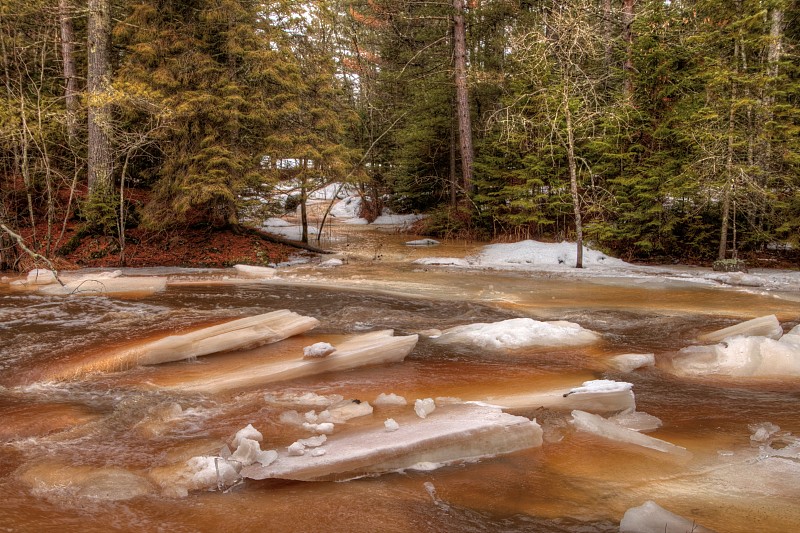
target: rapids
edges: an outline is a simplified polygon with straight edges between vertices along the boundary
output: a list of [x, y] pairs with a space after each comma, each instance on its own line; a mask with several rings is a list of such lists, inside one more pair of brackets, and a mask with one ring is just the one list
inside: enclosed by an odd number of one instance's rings
[[[665, 371], [669, 358], [702, 334], [762, 315], [775, 314], [786, 331], [800, 320], [796, 294], [778, 298], [771, 293], [653, 278], [650, 282], [605, 276], [583, 278], [549, 272], [494, 271], [413, 264], [414, 259], [429, 256], [462, 258], [478, 249], [472, 243], [446, 242], [435, 249], [402, 246], [413, 236], [355, 230], [345, 238], [327, 245], [338, 250], [346, 264], [330, 269], [308, 264], [279, 266], [277, 275], [267, 280], [239, 278], [233, 270], [163, 269], [123, 270], [125, 275], [167, 277], [166, 291], [134, 296], [54, 296], [0, 287], [0, 513], [2, 529], [13, 531], [242, 531], [465, 532], [522, 531], [584, 532], [617, 530], [626, 510], [650, 501], [718, 532], [792, 531], [800, 525], [800, 467], [795, 457], [779, 457], [780, 448], [800, 433], [800, 379], [682, 378]], [[545, 431], [543, 446], [430, 470], [412, 470], [338, 481], [241, 480], [220, 490], [194, 490], [185, 495], [162, 490], [189, 457], [215, 453], [248, 423], [263, 433], [262, 449], [284, 449], [301, 435], [280, 418], [284, 411], [301, 407], [306, 393], [372, 402], [381, 393], [402, 395], [413, 405], [416, 398], [455, 398], [478, 401], [573, 387], [598, 378], [632, 383], [637, 411], [658, 417], [663, 425], [647, 435], [687, 449], [690, 455], [672, 456], [578, 431], [569, 423], [571, 412], [532, 406], [514, 409], [514, 414], [535, 418]], [[245, 372], [249, 365], [288, 357], [319, 341], [336, 343], [355, 334], [388, 329], [399, 335], [422, 334], [414, 350], [401, 361], [262, 384], [242, 379], [241, 386], [211, 393], [190, 385], [209, 377]], [[260, 349], [215, 354], [152, 366], [140, 366], [122, 358], [100, 365], [108, 353], [119, 353], [169, 335], [283, 309], [320, 320], [318, 328]], [[572, 321], [601, 335], [600, 342], [583, 346], [490, 350], [435, 342], [424, 331], [514, 318]], [[656, 365], [624, 373], [609, 360], [627, 353], [655, 354]], [[768, 422], [780, 427], [772, 448], [751, 439], [752, 426]]]

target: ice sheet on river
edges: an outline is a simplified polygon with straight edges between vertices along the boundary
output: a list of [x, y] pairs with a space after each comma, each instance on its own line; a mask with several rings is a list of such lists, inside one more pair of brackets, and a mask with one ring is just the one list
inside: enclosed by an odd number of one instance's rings
[[494, 350], [513, 349], [536, 346], [549, 347], [559, 347], [580, 346], [594, 343], [600, 339], [599, 335], [574, 323], [566, 321], [543, 322], [527, 318], [516, 318], [493, 323], [478, 323], [459, 326], [444, 330], [435, 342], [441, 344], [460, 344], [473, 345], [481, 348]]
[[251, 317], [239, 319], [180, 335], [169, 336], [137, 348], [138, 357], [137, 362], [144, 365], [176, 361], [223, 351], [239, 350], [257, 347], [266, 344], [276, 342], [312, 329], [320, 323], [317, 319], [300, 315], [287, 310], [280, 310]]
[[800, 325], [784, 335], [762, 336], [739, 336], [729, 337], [715, 345], [693, 346], [682, 349], [672, 360], [673, 369], [680, 374], [691, 375], [722, 375], [740, 377], [800, 377]]
[[13, 282], [12, 286], [18, 289], [24, 289], [35, 290], [41, 294], [52, 295], [123, 295], [127, 294], [146, 295], [165, 290], [167, 282], [167, 277], [151, 276], [123, 276], [121, 271], [101, 272], [78, 275], [71, 273], [63, 273], [59, 276], [64, 285], [59, 284], [51, 270], [34, 270], [29, 273], [27, 279], [23, 281]]
[[393, 336], [393, 330], [381, 330], [351, 337], [337, 343], [336, 350], [324, 358], [304, 358], [301, 352], [295, 359], [273, 361], [249, 366], [243, 369], [219, 375], [208, 375], [192, 382], [184, 382], [175, 387], [183, 390], [199, 391], [214, 393], [237, 388], [246, 387], [272, 382], [299, 378], [327, 372], [348, 370], [356, 367], [392, 363], [402, 361], [415, 346], [418, 340], [418, 335], [400, 336]]
[[540, 446], [542, 442], [542, 430], [536, 422], [523, 417], [506, 414], [496, 408], [472, 404], [457, 404], [440, 407], [423, 419], [411, 414], [396, 418], [399, 427], [393, 431], [387, 431], [381, 418], [369, 427], [356, 429], [351, 432], [338, 434], [328, 438], [322, 455], [306, 454], [294, 457], [287, 451], [279, 451], [278, 459], [268, 466], [252, 465], [243, 468], [240, 473], [244, 478], [257, 479], [276, 478], [298, 480], [318, 480], [343, 479], [407, 469], [423, 464], [440, 465], [498, 455]]

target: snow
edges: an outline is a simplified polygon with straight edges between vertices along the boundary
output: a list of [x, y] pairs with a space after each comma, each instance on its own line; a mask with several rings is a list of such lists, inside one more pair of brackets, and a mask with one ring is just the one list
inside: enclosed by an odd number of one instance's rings
[[[289, 226], [272, 226], [264, 227], [264, 231], [291, 240], [300, 241], [302, 237], [302, 226], [298, 225], [291, 225]], [[307, 228], [308, 235], [310, 236], [318, 234], [318, 229], [313, 225], [309, 224]]]
[[697, 533], [712, 533], [714, 532], [698, 524], [694, 521], [675, 514], [661, 507], [653, 501], [647, 501], [640, 506], [628, 509], [621, 520], [619, 529], [620, 533], [684, 533], [688, 532]]
[[580, 346], [594, 343], [600, 338], [597, 334], [574, 323], [565, 321], [542, 322], [527, 318], [518, 318], [492, 323], [478, 323], [459, 326], [445, 330], [434, 341], [441, 344], [469, 344], [480, 348], [494, 350], [515, 349], [538, 346], [547, 347], [557, 347]]
[[422, 215], [408, 214], [404, 215], [392, 214], [383, 214], [377, 217], [372, 223], [374, 225], [392, 225], [407, 226], [425, 217]]
[[611, 440], [630, 444], [654, 450], [679, 457], [691, 458], [691, 453], [684, 448], [665, 441], [644, 435], [634, 430], [623, 427], [598, 415], [578, 410], [573, 410], [571, 424], [578, 430], [589, 433]]
[[327, 356], [336, 351], [335, 347], [329, 343], [325, 342], [319, 342], [308, 346], [304, 347], [303, 352], [304, 357], [309, 358], [322, 358]]
[[333, 258], [322, 262], [317, 266], [324, 268], [331, 268], [341, 266], [344, 264], [343, 260], [342, 260], [338, 258]]
[[[475, 258], [475, 263], [484, 266], [545, 266], [569, 268], [575, 267], [577, 255], [577, 245], [566, 241], [559, 243], [546, 243], [530, 240], [513, 243], [502, 243], [485, 246]], [[583, 268], [600, 267], [613, 267], [628, 266], [625, 262], [584, 246], [583, 251]]]
[[362, 199], [358, 196], [348, 196], [335, 204], [330, 211], [330, 215], [336, 218], [347, 219], [358, 218], [362, 207]]
[[286, 452], [279, 453], [278, 460], [267, 467], [253, 465], [243, 468], [240, 473], [244, 478], [259, 479], [274, 478], [300, 480], [340, 480], [367, 475], [384, 473], [411, 468], [419, 464], [430, 464], [438, 466], [464, 461], [470, 461], [540, 446], [542, 442], [542, 429], [536, 422], [523, 417], [506, 414], [496, 408], [467, 404], [443, 406], [423, 419], [410, 414], [403, 414], [395, 431], [387, 431], [386, 423], [377, 419], [370, 424], [339, 433], [326, 442], [324, 456], [314, 457], [311, 453], [293, 457]]
[[279, 227], [289, 227], [293, 225], [289, 222], [280, 218], [272, 217], [265, 220], [262, 225], [264, 227], [276, 228]]

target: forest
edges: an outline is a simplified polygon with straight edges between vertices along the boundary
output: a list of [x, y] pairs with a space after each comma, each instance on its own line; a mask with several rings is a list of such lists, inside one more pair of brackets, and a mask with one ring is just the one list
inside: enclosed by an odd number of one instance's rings
[[[289, 206], [282, 193], [291, 188], [291, 204], [303, 207], [310, 193], [333, 183], [347, 183], [361, 195], [365, 219], [375, 218], [384, 209], [429, 214], [419, 231], [442, 237], [586, 242], [629, 261], [715, 261], [766, 253], [791, 256], [800, 244], [800, 76], [797, 62], [800, 5], [789, 0], [327, 0], [299, 2], [283, 0], [3, 0], [0, 15], [0, 270], [16, 270], [23, 255], [56, 258], [83, 237], [102, 234], [123, 260], [127, 232], [136, 227], [154, 233], [251, 224], [255, 205], [261, 217], [281, 215]], [[66, 227], [79, 226], [68, 238]]]

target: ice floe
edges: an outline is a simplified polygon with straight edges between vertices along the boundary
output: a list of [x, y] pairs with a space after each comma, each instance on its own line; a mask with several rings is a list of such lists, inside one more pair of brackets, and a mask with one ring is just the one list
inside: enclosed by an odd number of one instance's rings
[[159, 276], [123, 276], [121, 270], [86, 273], [79, 273], [67, 272], [59, 275], [63, 285], [57, 281], [52, 271], [38, 269], [30, 272], [26, 280], [12, 282], [11, 286], [16, 289], [34, 290], [41, 294], [66, 296], [73, 295], [128, 295], [143, 296], [165, 290], [168, 278]]
[[672, 369], [678, 373], [686, 375], [720, 375], [740, 377], [800, 377], [800, 325], [783, 336], [779, 336], [778, 330], [773, 330], [769, 336], [726, 336], [723, 341], [715, 345], [693, 346], [682, 349], [672, 358]]
[[404, 242], [406, 246], [413, 246], [418, 247], [423, 246], [433, 246], [441, 244], [436, 240], [428, 238], [423, 239]]
[[642, 368], [655, 366], [655, 356], [651, 353], [646, 354], [623, 354], [615, 356], [609, 359], [609, 364], [616, 369], [623, 372], [631, 372], [634, 370]]
[[460, 344], [471, 345], [485, 349], [499, 350], [541, 346], [542, 347], [563, 347], [580, 346], [594, 343], [600, 339], [599, 335], [572, 322], [562, 321], [541, 322], [530, 318], [516, 318], [493, 323], [478, 323], [459, 326], [444, 330], [440, 336], [435, 339], [436, 344]]
[[275, 268], [241, 264], [237, 264], [232, 267], [241, 275], [252, 278], [271, 278], [275, 276], [277, 272]]
[[258, 363], [220, 375], [203, 376], [192, 381], [186, 381], [174, 387], [185, 390], [209, 392], [213, 393], [222, 391], [309, 376], [327, 372], [347, 370], [358, 367], [391, 363], [402, 361], [415, 346], [418, 340], [418, 335], [394, 336], [392, 330], [380, 330], [347, 338], [337, 344], [336, 351], [323, 358], [304, 358], [298, 354], [297, 358]]
[[603, 414], [616, 413], [628, 410], [635, 410], [635, 400], [631, 383], [608, 380], [594, 380], [585, 382], [580, 386], [567, 389], [560, 389], [549, 391], [540, 391], [502, 396], [494, 396], [485, 400], [512, 412], [528, 412], [541, 408], [566, 411], [579, 410]]
[[241, 350], [251, 348], [278, 341], [314, 328], [320, 323], [317, 319], [300, 315], [287, 310], [281, 310], [240, 319], [180, 335], [169, 336], [136, 348], [137, 363], [145, 365], [176, 361], [223, 351]]
[[329, 438], [325, 444], [326, 453], [321, 456], [291, 456], [288, 452], [279, 452], [278, 460], [267, 467], [253, 465], [242, 469], [241, 475], [246, 478], [257, 479], [276, 478], [302, 480], [344, 479], [411, 468], [420, 463], [440, 465], [513, 452], [542, 445], [541, 429], [537, 423], [526, 418], [503, 413], [495, 408], [470, 404], [443, 406], [423, 419], [412, 415], [401, 419], [396, 430], [388, 431], [385, 423], [358, 429]]
[[702, 342], [716, 343], [735, 336], [760, 336], [778, 339], [783, 335], [783, 331], [777, 318], [775, 315], [768, 315], [740, 323], [735, 325], [711, 332], [699, 335], [698, 340]]

